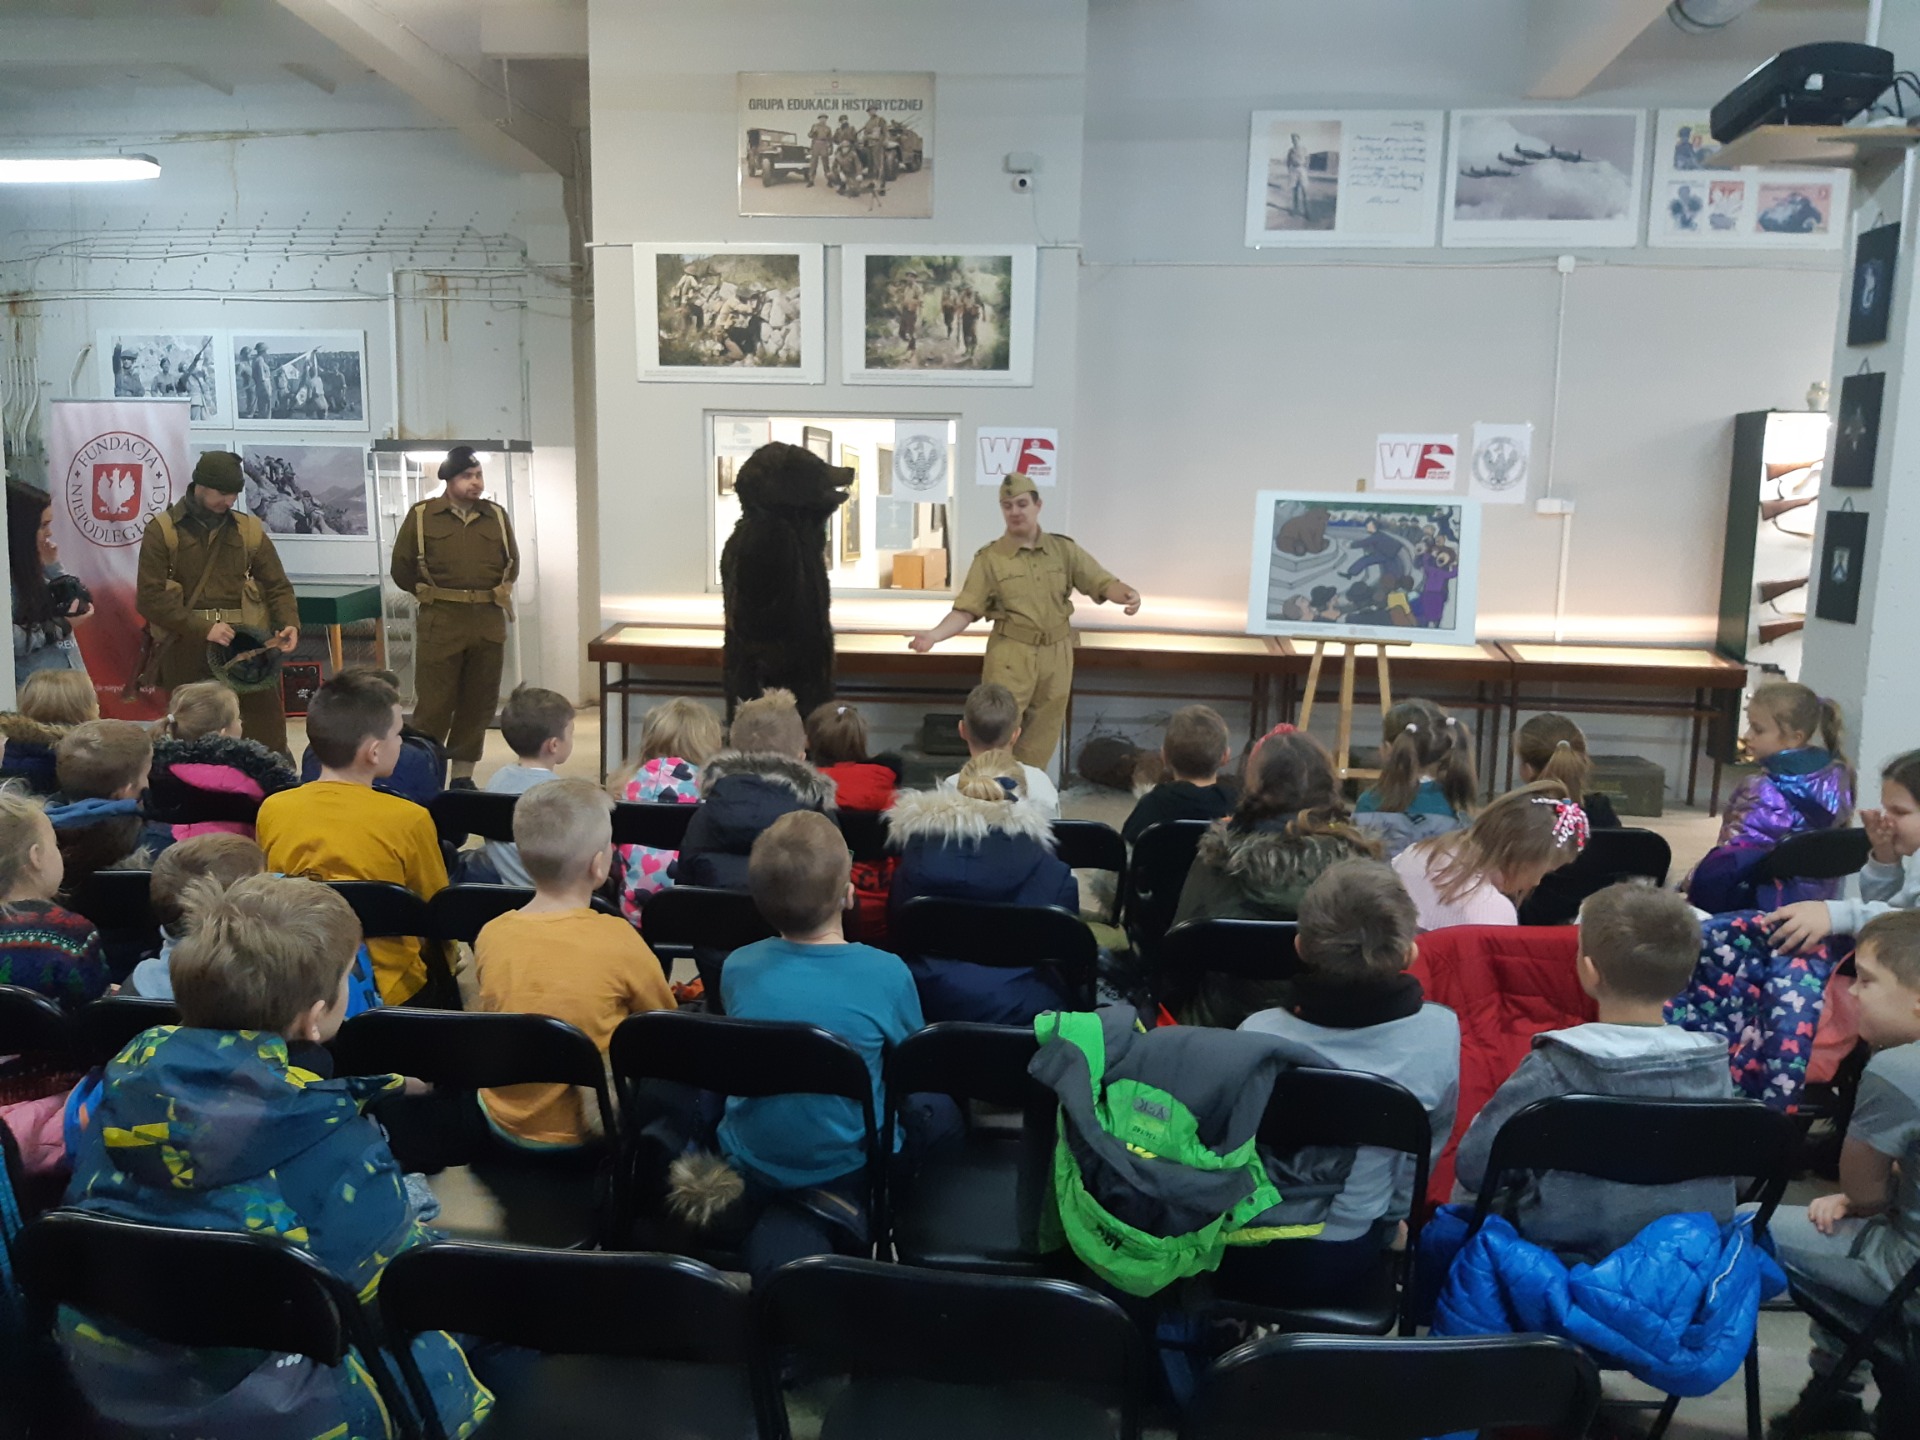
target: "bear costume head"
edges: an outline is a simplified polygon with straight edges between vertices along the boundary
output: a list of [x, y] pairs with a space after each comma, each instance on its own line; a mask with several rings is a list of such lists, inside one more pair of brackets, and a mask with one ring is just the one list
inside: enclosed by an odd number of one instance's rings
[[743, 523], [757, 512], [793, 517], [800, 516], [823, 520], [846, 502], [854, 472], [849, 468], [832, 466], [804, 447], [772, 441], [756, 450], [738, 469], [735, 486], [743, 511]]

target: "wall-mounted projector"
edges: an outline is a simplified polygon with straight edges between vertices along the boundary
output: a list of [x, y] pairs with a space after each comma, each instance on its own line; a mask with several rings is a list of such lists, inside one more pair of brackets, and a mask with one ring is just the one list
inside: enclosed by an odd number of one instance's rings
[[1894, 83], [1894, 57], [1889, 50], [1860, 43], [1824, 42], [1789, 48], [1755, 70], [1710, 110], [1713, 140], [1724, 145], [1760, 125], [1840, 125], [1870, 105]]

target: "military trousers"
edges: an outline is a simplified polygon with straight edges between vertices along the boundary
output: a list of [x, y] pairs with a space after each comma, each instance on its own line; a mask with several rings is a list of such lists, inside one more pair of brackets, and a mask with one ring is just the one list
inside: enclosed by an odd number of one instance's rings
[[1068, 708], [1073, 672], [1073, 642], [1070, 638], [1042, 646], [994, 636], [987, 643], [981, 683], [997, 683], [1011, 691], [1021, 715], [1021, 735], [1014, 747], [1015, 757], [1023, 763], [1046, 769], [1060, 740]]
[[420, 606], [416, 627], [414, 727], [444, 745], [451, 760], [473, 763], [481, 759], [486, 732], [497, 710], [504, 663], [505, 616], [494, 606], [433, 603]]
[[[238, 695], [244, 736], [290, 759], [286, 721], [279, 682], [281, 676], [276, 672], [274, 684], [267, 689]], [[157, 678], [160, 688], [170, 692], [181, 685], [213, 679], [206, 657], [206, 644], [203, 639], [173, 634], [163, 639]]]

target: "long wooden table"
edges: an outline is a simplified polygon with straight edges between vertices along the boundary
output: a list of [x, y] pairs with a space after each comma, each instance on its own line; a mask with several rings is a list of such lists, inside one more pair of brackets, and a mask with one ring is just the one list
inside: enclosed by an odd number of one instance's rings
[[[1485, 641], [1467, 647], [1415, 643], [1394, 648], [1390, 659], [1397, 688], [1408, 694], [1429, 687], [1451, 691], [1447, 705], [1476, 711], [1476, 759], [1490, 788], [1500, 768], [1502, 711], [1511, 737], [1523, 710], [1554, 709], [1570, 713], [1669, 716], [1692, 721], [1687, 801], [1694, 804], [1704, 723], [1722, 712], [1725, 696], [1746, 686], [1746, 668], [1706, 650]], [[1249, 739], [1263, 733], [1274, 718], [1292, 720], [1310, 660], [1311, 643], [1271, 637], [1089, 628], [1079, 633], [1072, 701], [1091, 697], [1145, 698], [1167, 693], [1139, 683], [1144, 676], [1187, 676], [1216, 683], [1181, 689], [1181, 700], [1250, 704]], [[632, 695], [667, 693], [721, 695], [722, 629], [617, 622], [589, 643], [588, 658], [600, 667], [604, 771], [613, 737], [630, 733]], [[956, 636], [925, 655], [908, 651], [905, 632], [842, 631], [835, 635], [837, 690], [843, 694], [882, 702], [963, 695], [977, 682], [987, 637], [984, 628]], [[1595, 699], [1546, 693], [1549, 687], [1562, 684], [1610, 688], [1614, 694]], [[1377, 685], [1375, 659], [1367, 654], [1357, 661], [1356, 679]], [[1716, 809], [1722, 765], [1714, 760], [1711, 807]], [[1329, 654], [1323, 673], [1338, 674], [1341, 658]], [[618, 728], [607, 722], [618, 699]]]

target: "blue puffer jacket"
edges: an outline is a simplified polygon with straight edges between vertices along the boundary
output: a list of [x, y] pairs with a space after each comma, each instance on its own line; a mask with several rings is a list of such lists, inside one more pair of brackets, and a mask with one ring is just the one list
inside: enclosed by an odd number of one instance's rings
[[[1665, 1393], [1684, 1397], [1709, 1395], [1737, 1373], [1753, 1340], [1759, 1304], [1785, 1289], [1786, 1279], [1770, 1253], [1754, 1238], [1750, 1213], [1722, 1226], [1704, 1213], [1663, 1216], [1597, 1264], [1567, 1266], [1551, 1252], [1524, 1240], [1506, 1219], [1492, 1215], [1454, 1259], [1432, 1323], [1435, 1336], [1542, 1332], [1562, 1336], [1589, 1348], [1603, 1364], [1616, 1366]], [[1468, 1211], [1447, 1205], [1423, 1231], [1420, 1250], [1443, 1252], [1464, 1233]]]

